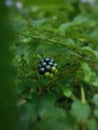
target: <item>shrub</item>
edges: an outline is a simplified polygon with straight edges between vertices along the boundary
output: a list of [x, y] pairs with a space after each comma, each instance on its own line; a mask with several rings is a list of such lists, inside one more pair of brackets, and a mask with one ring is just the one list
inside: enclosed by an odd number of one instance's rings
[[[94, 130], [98, 129], [97, 121], [98, 117], [98, 55], [98, 40], [97, 36], [98, 32], [98, 26], [97, 28], [98, 20], [97, 5], [84, 4], [80, 2], [75, 1], [72, 3], [65, 3], [57, 5], [52, 4], [44, 5], [31, 5], [26, 4], [20, 9], [16, 8], [13, 14], [12, 13], [14, 30], [16, 37], [14, 44], [15, 56], [14, 63], [17, 68], [17, 81], [16, 92], [19, 97], [18, 106], [20, 107], [19, 122], [18, 129], [21, 130], [29, 130], [27, 129], [36, 130], [49, 130], [47, 129], [56, 130]], [[50, 78], [44, 76], [39, 74], [38, 69], [38, 64], [40, 60], [47, 57], [51, 57], [57, 62], [58, 66], [58, 72]]]

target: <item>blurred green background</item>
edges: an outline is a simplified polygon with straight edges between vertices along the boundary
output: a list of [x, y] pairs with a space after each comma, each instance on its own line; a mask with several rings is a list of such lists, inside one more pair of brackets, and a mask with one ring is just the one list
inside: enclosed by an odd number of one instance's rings
[[11, 30], [11, 25], [8, 17], [10, 14], [10, 10], [5, 6], [5, 2], [4, 0], [0, 0], [0, 32], [0, 130], [13, 130], [15, 127], [16, 117], [15, 114], [16, 113], [15, 103], [16, 98], [14, 92], [14, 85], [13, 83], [15, 75], [14, 69], [12, 65], [13, 53], [11, 52], [11, 48], [13, 40], [13, 33], [11, 33], [10, 28]]

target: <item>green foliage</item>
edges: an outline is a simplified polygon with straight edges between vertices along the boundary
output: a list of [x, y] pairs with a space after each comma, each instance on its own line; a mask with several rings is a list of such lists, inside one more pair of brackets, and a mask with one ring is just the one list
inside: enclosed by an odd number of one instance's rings
[[[57, 1], [58, 5], [52, 4], [44, 4], [39, 1], [40, 4], [31, 4], [31, 1], [24, 1], [22, 8], [14, 8], [14, 12], [12, 14], [12, 20], [14, 29], [13, 31], [16, 37], [13, 47], [15, 56], [13, 61], [15, 66], [17, 70], [16, 89], [16, 94], [18, 95], [19, 99], [17, 104], [20, 108], [18, 126], [18, 130], [49, 130], [47, 129], [56, 130], [94, 130], [98, 129], [97, 121], [98, 117], [98, 54], [98, 40], [97, 36], [98, 32], [98, 26], [97, 28], [98, 20], [97, 5], [95, 4], [91, 5], [86, 3], [84, 4], [77, 0], [71, 1], [61, 2]], [[39, 74], [37, 67], [40, 60], [47, 57], [52, 57], [58, 64], [58, 72], [51, 78], [47, 78]]]

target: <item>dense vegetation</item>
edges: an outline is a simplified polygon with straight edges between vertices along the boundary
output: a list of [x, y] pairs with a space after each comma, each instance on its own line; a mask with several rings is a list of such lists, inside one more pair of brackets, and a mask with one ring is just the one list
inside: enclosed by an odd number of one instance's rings
[[[32, 4], [30, 1], [18, 2], [14, 5], [13, 12], [10, 14], [14, 29], [12, 30], [15, 35], [15, 39], [13, 43], [12, 48], [14, 52], [14, 58], [13, 62], [16, 68], [17, 72], [17, 77], [15, 83], [16, 84], [15, 89], [18, 99], [17, 107], [19, 108], [18, 117], [18, 130], [81, 130], [97, 130], [98, 126], [97, 121], [98, 123], [98, 35], [98, 5], [96, 4], [81, 3], [80, 1], [74, 0], [76, 1], [62, 2], [64, 1], [59, 2], [58, 0], [57, 4]], [[40, 60], [47, 57], [55, 60], [58, 65], [58, 72], [49, 77], [39, 74], [38, 69], [38, 65]]]

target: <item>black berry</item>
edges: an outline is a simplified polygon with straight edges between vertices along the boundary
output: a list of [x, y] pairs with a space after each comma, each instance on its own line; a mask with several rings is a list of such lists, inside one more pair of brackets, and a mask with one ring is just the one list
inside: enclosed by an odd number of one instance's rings
[[51, 61], [48, 63], [51, 67], [53, 64], [53, 62]]
[[54, 75], [57, 71], [57, 66], [58, 66], [56, 62], [53, 60], [55, 59], [49, 58], [48, 57], [43, 59], [39, 62], [38, 68], [39, 74], [44, 75], [46, 76], [44, 77], [48, 77], [49, 75], [49, 77], [53, 76], [53, 73]]
[[47, 63], [46, 62], [42, 62], [41, 65], [42, 67], [43, 65], [43, 67], [47, 65]]
[[49, 58], [45, 58], [44, 61], [48, 63], [50, 60]]
[[44, 60], [43, 58], [40, 62], [40, 64], [44, 62]]
[[43, 67], [39, 69], [39, 73], [42, 74], [46, 73], [45, 72], [45, 67], [44, 69]]
[[51, 59], [50, 62], [54, 62], [54, 59]]
[[51, 66], [49, 65], [48, 64], [45, 68], [46, 71], [50, 71], [51, 70]]

